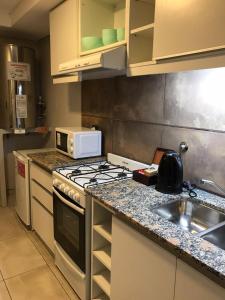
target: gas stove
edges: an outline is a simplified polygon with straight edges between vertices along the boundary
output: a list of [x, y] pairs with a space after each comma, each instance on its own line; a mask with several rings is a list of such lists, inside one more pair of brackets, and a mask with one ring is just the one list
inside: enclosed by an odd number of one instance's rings
[[119, 181], [133, 178], [132, 177], [132, 171], [136, 169], [144, 168], [148, 168], [150, 166], [145, 164], [141, 163], [116, 155], [109, 153], [107, 157], [107, 160], [97, 161], [90, 163], [86, 163], [78, 164], [67, 166], [57, 168], [53, 173], [53, 186], [83, 207], [85, 208], [85, 201], [86, 203], [85, 194], [85, 188], [102, 184], [106, 184], [110, 183], [114, 181]]
[[96, 161], [91, 163], [87, 163], [75, 164], [71, 166], [58, 167], [53, 173], [53, 209], [55, 247], [55, 263], [62, 272], [81, 299], [84, 300], [90, 299], [90, 293], [89, 289], [90, 281], [90, 260], [91, 220], [91, 197], [85, 193], [85, 188], [99, 185], [108, 184], [112, 182], [131, 179], [133, 170], [143, 168], [147, 168], [150, 166], [137, 162], [112, 154], [108, 154], [107, 160]]
[[132, 176], [132, 172], [126, 168], [122, 167], [112, 164], [105, 160], [101, 161], [87, 164], [83, 164], [79, 165], [62, 167], [57, 169], [56, 168], [56, 172], [72, 182], [82, 188], [86, 188], [95, 185], [109, 183], [115, 180], [121, 180], [133, 177]]

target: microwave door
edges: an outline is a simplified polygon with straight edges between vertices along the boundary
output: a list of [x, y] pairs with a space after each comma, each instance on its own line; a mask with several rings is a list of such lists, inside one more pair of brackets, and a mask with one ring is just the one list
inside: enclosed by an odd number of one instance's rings
[[56, 148], [66, 153], [68, 152], [68, 149], [69, 135], [66, 133], [56, 131]]
[[59, 191], [53, 188], [53, 192], [54, 226], [54, 235], [55, 239], [58, 243], [77, 265], [85, 273], [85, 209], [77, 205], [72, 201], [65, 195]]

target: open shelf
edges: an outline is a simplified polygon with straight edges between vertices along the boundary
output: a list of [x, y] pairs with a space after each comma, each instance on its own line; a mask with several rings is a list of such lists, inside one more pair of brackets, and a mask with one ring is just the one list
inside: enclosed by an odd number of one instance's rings
[[136, 28], [130, 31], [130, 34], [137, 34], [148, 37], [152, 36], [152, 32], [154, 28], [154, 23], [150, 23], [152, 24], [145, 25], [141, 27]]
[[131, 30], [150, 24], [154, 23], [155, 5], [155, 0], [130, 0], [130, 30]]
[[97, 232], [109, 242], [111, 243], [112, 241], [111, 229], [111, 225], [108, 221], [107, 223], [100, 224], [98, 225], [94, 225], [94, 230]]
[[95, 53], [109, 50], [109, 49], [118, 47], [126, 44], [126, 41], [124, 40], [122, 41], [116, 42], [109, 45], [104, 46], [96, 48], [86, 51], [82, 51], [80, 52], [80, 56], [88, 55], [91, 54]]
[[105, 267], [109, 270], [111, 270], [111, 247], [109, 246], [107, 246], [103, 248], [98, 250], [93, 251], [94, 256], [102, 263], [103, 263]]
[[93, 279], [104, 292], [109, 298], [110, 296], [110, 275], [109, 271], [105, 270], [107, 271], [102, 271], [101, 273], [94, 275], [93, 274]]
[[[82, 37], [93, 36], [102, 37], [102, 29], [113, 28], [115, 29], [120, 28], [125, 28], [126, 20], [126, 0], [81, 0], [80, 9], [80, 56], [86, 55], [116, 47], [121, 45], [126, 44], [126, 41], [118, 41], [114, 43], [86, 51], [82, 51]], [[126, 38], [126, 32], [125, 35]]]

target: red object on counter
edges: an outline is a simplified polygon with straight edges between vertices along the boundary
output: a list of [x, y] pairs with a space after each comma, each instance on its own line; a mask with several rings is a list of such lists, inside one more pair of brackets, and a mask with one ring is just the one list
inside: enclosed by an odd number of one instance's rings
[[19, 161], [17, 161], [17, 168], [18, 174], [25, 178], [25, 164]]

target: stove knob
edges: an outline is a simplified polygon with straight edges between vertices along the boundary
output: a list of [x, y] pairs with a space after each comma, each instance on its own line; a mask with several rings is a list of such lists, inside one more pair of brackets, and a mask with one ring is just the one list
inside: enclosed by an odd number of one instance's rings
[[73, 139], [71, 137], [70, 141], [70, 145], [73, 146]]
[[72, 154], [74, 149], [72, 145], [70, 148], [71, 154]]
[[57, 179], [53, 179], [53, 185], [57, 187], [60, 183], [61, 182]]
[[65, 186], [65, 188], [63, 190], [65, 194], [68, 194], [69, 190], [70, 192], [70, 187], [69, 186]]
[[71, 190], [69, 191], [68, 192], [68, 196], [72, 198], [73, 199], [74, 192], [75, 191]]
[[77, 201], [78, 203], [80, 201], [80, 197], [79, 193], [75, 193], [73, 196], [73, 200]]
[[65, 187], [65, 184], [60, 184], [59, 187], [60, 190], [63, 191]]

